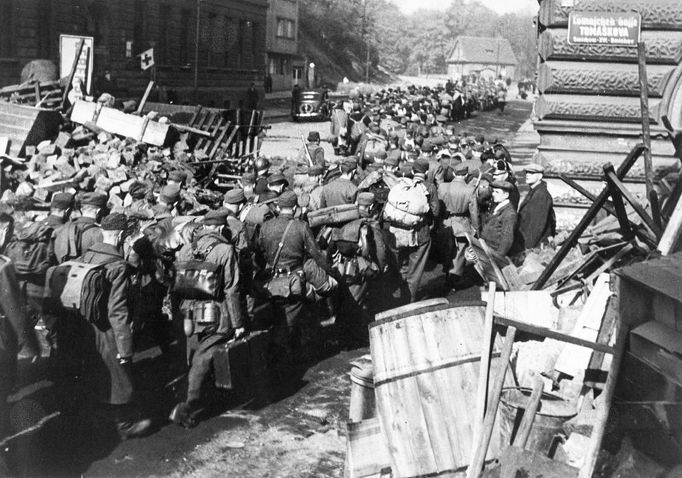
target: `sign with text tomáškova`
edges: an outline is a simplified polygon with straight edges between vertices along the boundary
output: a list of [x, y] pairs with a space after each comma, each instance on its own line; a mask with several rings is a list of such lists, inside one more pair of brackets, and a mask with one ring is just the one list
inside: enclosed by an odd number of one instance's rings
[[86, 91], [91, 92], [92, 84], [94, 38], [85, 36], [69, 35], [62, 34], [60, 37], [60, 78], [68, 77], [73, 66], [75, 56], [79, 41], [83, 39], [84, 43], [75, 73], [74, 78], [80, 78], [82, 82], [86, 85]]
[[587, 12], [571, 12], [569, 16], [568, 39], [569, 44], [581, 44], [629, 47], [636, 47], [640, 40], [641, 26], [641, 15], [637, 13], [609, 13]]

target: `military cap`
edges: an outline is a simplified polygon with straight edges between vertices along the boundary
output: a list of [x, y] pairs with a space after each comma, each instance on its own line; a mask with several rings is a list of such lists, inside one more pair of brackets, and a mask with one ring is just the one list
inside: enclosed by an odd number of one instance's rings
[[360, 206], [368, 206], [374, 204], [375, 199], [375, 195], [373, 193], [369, 192], [362, 192], [358, 194], [357, 199], [357, 204]]
[[168, 204], [176, 202], [180, 198], [180, 194], [181, 190], [180, 186], [175, 184], [166, 185], [161, 191], [159, 198], [161, 201]]
[[501, 159], [505, 158], [505, 153], [503, 149], [501, 148], [497, 148], [496, 150], [495, 148], [494, 154], [496, 159]]
[[398, 166], [400, 159], [399, 155], [392, 154], [387, 157], [385, 161], [385, 165], [392, 167]]
[[489, 183], [492, 184], [494, 181], [494, 179], [492, 175], [486, 172], [485, 172], [481, 174], [480, 180], [485, 180]]
[[429, 141], [425, 140], [422, 144], [421, 148], [424, 153], [428, 153], [432, 152], [435, 146], [431, 141]]
[[535, 163], [531, 163], [524, 167], [524, 172], [531, 173], [544, 173], [544, 168], [542, 165]]
[[74, 195], [67, 193], [58, 193], [53, 196], [51, 202], [51, 207], [57, 209], [67, 209], [73, 206], [74, 200]]
[[314, 165], [308, 168], [308, 176], [318, 176], [323, 174], [324, 173], [324, 169], [322, 166], [318, 165]]
[[168, 180], [179, 182], [184, 182], [187, 178], [187, 173], [183, 171], [179, 170], [174, 170], [170, 172], [168, 176]]
[[307, 142], [313, 142], [320, 141], [320, 136], [319, 132], [315, 131], [310, 131], [308, 134]]
[[105, 194], [94, 192], [90, 192], [92, 193], [87, 193], [83, 194], [81, 201], [81, 205], [85, 205], [94, 206], [100, 208], [105, 208], [108, 203], [108, 196]]
[[208, 212], [204, 217], [201, 222], [206, 225], [226, 225], [226, 219], [229, 213], [226, 209], [219, 209], [217, 210], [213, 210]]
[[223, 202], [227, 204], [240, 204], [246, 200], [245, 195], [243, 189], [239, 188], [235, 188], [225, 193]]
[[491, 187], [495, 189], [500, 189], [504, 190], [508, 192], [512, 192], [514, 188], [514, 187], [510, 182], [506, 181], [505, 181], [496, 180], [491, 183]]
[[415, 174], [425, 174], [429, 169], [429, 162], [425, 160], [419, 160], [415, 162], [413, 166], [413, 170]]
[[281, 183], [288, 182], [284, 175], [281, 173], [275, 173], [268, 177], [267, 182], [268, 185], [277, 183]]
[[485, 139], [486, 138], [482, 135], [478, 135], [475, 137], [475, 141], [479, 143], [484, 143]]
[[455, 169], [455, 175], [460, 176], [465, 176], [469, 173], [469, 169], [467, 165], [458, 165]]
[[128, 223], [126, 215], [122, 213], [113, 213], [108, 215], [102, 220], [101, 224], [102, 230], [109, 231], [122, 231], [127, 229]]
[[130, 196], [134, 199], [141, 199], [145, 197], [148, 191], [147, 186], [143, 182], [137, 181], [131, 184], [129, 188], [129, 192]]
[[352, 159], [345, 159], [341, 164], [341, 170], [343, 173], [347, 173], [352, 171], [356, 169], [357, 168], [357, 164], [356, 160]]
[[296, 194], [292, 191], [286, 190], [278, 197], [276, 201], [278, 206], [282, 208], [292, 208], [298, 205], [298, 198]]

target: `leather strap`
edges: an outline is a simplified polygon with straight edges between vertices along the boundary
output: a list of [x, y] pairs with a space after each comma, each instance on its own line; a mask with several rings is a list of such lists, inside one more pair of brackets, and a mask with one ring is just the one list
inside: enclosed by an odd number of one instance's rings
[[273, 272], [276, 268], [280, 257], [281, 252], [283, 248], [285, 239], [294, 221], [295, 220], [290, 220], [287, 225], [285, 229], [281, 239], [278, 245], [278, 247], [273, 263], [272, 268]]

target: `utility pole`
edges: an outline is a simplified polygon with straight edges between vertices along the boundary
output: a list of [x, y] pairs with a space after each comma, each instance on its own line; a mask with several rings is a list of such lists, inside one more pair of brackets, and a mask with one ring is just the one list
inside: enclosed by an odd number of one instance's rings
[[500, 41], [498, 36], [497, 41], [497, 47], [496, 66], [496, 72], [495, 79], [497, 80], [498, 76], [499, 78], [500, 58]]
[[194, 67], [194, 82], [193, 86], [194, 90], [194, 100], [196, 104], [198, 97], [198, 87], [199, 65], [199, 54], [200, 30], [201, 4], [202, 0], [197, 0], [196, 9], [196, 27], [195, 44]]
[[367, 4], [368, 0], [364, 0], [363, 5], [363, 31], [365, 35], [366, 51], [366, 83], [370, 83], [370, 47], [368, 26], [367, 15]]

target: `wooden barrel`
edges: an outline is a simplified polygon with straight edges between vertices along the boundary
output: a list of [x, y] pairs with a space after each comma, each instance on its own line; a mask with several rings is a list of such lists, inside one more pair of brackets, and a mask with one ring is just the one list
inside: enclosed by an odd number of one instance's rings
[[[413, 303], [410, 311], [395, 309], [396, 315], [384, 314], [385, 318], [370, 324], [370, 345], [375, 373], [375, 389], [378, 415], [389, 447], [394, 475], [402, 478], [422, 476], [462, 476], [469, 462], [472, 445], [477, 386], [485, 309], [484, 302], [470, 302], [453, 306], [448, 304], [427, 304], [421, 308]], [[498, 454], [497, 444], [492, 442], [488, 457]]]

